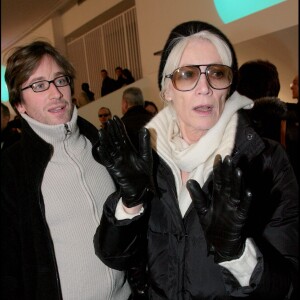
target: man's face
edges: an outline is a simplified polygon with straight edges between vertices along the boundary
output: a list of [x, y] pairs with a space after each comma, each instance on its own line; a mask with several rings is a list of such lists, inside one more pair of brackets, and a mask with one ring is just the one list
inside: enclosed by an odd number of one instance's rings
[[103, 108], [101, 109], [99, 109], [98, 113], [98, 117], [100, 122], [102, 125], [106, 123], [110, 118], [111, 120], [111, 115], [107, 109]]
[[[32, 118], [39, 122], [50, 125], [54, 125], [63, 124], [69, 122], [72, 116], [74, 105], [72, 104], [71, 87], [68, 85], [61, 87], [56, 87], [52, 82], [47, 90], [40, 92], [34, 92], [31, 87], [21, 92], [22, 100], [16, 107], [20, 113], [25, 113]], [[22, 84], [21, 89], [36, 82], [44, 80], [50, 81], [60, 76], [65, 75], [64, 71], [60, 68], [52, 57], [45, 55], [35, 70], [31, 75], [27, 81]]]
[[1, 108], [1, 131], [5, 129], [6, 128], [8, 123], [10, 119], [10, 117], [6, 115], [4, 115], [2, 107]]
[[293, 99], [297, 99], [299, 98], [298, 91], [299, 87], [298, 82], [298, 74], [293, 80], [293, 81], [290, 87], [292, 91], [292, 95]]
[[122, 76], [122, 70], [118, 69], [116, 70], [115, 71], [115, 72], [118, 78], [121, 74]]

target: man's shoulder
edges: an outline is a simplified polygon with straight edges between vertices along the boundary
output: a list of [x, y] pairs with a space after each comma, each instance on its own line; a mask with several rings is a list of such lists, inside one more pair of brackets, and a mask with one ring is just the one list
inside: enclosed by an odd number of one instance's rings
[[81, 133], [82, 134], [85, 136], [93, 143], [97, 141], [98, 133], [98, 129], [91, 123], [82, 117], [78, 116], [77, 121], [78, 126]]

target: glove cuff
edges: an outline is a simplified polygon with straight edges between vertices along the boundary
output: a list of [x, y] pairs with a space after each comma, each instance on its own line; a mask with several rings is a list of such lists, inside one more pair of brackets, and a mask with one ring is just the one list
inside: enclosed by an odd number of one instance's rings
[[136, 206], [140, 204], [143, 204], [153, 199], [154, 193], [151, 189], [147, 187], [146, 189], [145, 187], [141, 194], [138, 198], [133, 198], [125, 199], [123, 196], [122, 200], [123, 204], [127, 207], [130, 208]]
[[245, 248], [245, 242], [238, 247], [238, 251], [234, 252], [236, 253], [232, 255], [226, 255], [222, 254], [217, 251], [215, 251], [214, 256], [214, 261], [217, 263], [222, 263], [222, 262], [234, 260], [240, 258], [244, 252]]

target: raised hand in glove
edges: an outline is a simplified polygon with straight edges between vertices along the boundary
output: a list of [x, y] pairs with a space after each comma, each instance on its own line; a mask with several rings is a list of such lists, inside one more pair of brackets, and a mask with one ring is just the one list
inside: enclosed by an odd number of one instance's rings
[[153, 197], [154, 187], [152, 173], [153, 167], [152, 152], [150, 144], [150, 135], [148, 129], [142, 128], [139, 133], [139, 151], [136, 150], [132, 144], [127, 134], [123, 122], [115, 115], [110, 121], [109, 119], [107, 129], [99, 129], [99, 142], [93, 146], [93, 155], [95, 159], [105, 166], [110, 174], [118, 185], [119, 186], [123, 204], [129, 208], [144, 203]]
[[231, 156], [226, 156], [223, 162], [221, 156], [217, 155], [215, 158], [213, 170], [213, 188], [212, 195], [206, 195], [196, 181], [191, 179], [187, 183], [187, 187], [198, 215], [205, 234], [208, 245], [209, 251], [214, 254], [215, 262], [221, 262], [239, 258], [243, 253], [245, 241], [245, 237], [243, 234], [243, 228], [247, 219], [249, 209], [252, 197], [251, 192], [243, 189], [242, 180], [242, 171], [238, 168], [233, 168]]

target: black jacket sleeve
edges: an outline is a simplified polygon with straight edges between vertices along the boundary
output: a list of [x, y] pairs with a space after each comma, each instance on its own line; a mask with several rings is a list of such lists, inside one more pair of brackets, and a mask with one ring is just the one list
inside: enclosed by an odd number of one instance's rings
[[147, 251], [146, 236], [148, 219], [147, 204], [144, 205], [144, 211], [141, 215], [137, 216], [132, 219], [118, 220], [115, 217], [115, 210], [120, 197], [118, 192], [115, 192], [109, 197], [104, 205], [102, 217], [94, 237], [94, 242], [95, 252], [102, 262], [111, 268], [119, 270], [127, 270], [138, 265], [141, 261], [145, 259]]

